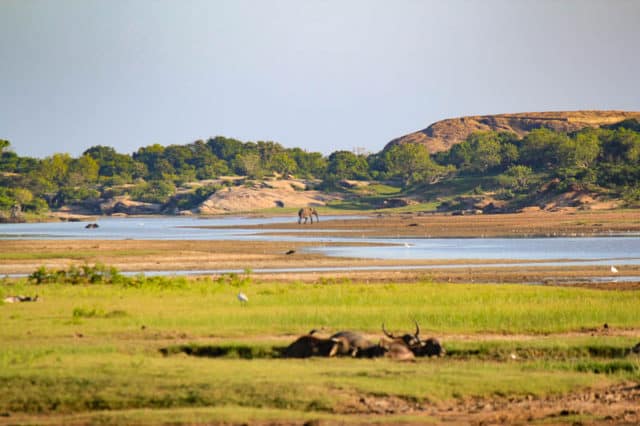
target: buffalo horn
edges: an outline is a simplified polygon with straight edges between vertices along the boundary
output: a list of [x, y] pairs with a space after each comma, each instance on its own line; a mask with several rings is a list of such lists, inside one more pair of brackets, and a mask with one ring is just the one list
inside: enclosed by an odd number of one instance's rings
[[416, 326], [416, 330], [415, 335], [416, 339], [420, 340], [419, 336], [420, 332], [419, 326], [417, 320], [414, 319], [414, 322]]
[[382, 325], [382, 330], [384, 334], [388, 337], [392, 339], [395, 339], [395, 336], [387, 331], [385, 328], [385, 326], [383, 322]]

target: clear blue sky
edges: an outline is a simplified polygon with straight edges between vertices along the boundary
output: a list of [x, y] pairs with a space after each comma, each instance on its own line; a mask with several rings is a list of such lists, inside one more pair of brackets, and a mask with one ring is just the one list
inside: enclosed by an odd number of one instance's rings
[[548, 110], [603, 109], [640, 110], [640, 0], [486, 0], [482, 1], [372, 0], [232, 0], [226, 1], [0, 0], [0, 138], [9, 140], [17, 154], [41, 157], [64, 151], [76, 156], [93, 145], [109, 145], [126, 154], [148, 144], [183, 144], [217, 135], [247, 140], [272, 140], [290, 146], [324, 153], [361, 146], [376, 153], [391, 139], [422, 128], [439, 119], [463, 115]]

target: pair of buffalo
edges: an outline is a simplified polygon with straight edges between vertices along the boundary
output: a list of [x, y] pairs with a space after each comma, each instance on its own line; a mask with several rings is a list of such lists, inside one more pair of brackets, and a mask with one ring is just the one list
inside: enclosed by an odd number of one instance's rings
[[337, 356], [349, 356], [359, 358], [366, 358], [387, 357], [398, 360], [412, 360], [416, 357], [435, 356], [441, 356], [445, 354], [445, 350], [437, 339], [433, 338], [422, 340], [419, 335], [420, 331], [418, 323], [416, 321], [416, 330], [414, 334], [409, 333], [399, 336], [389, 333], [382, 324], [382, 330], [386, 338], [381, 339], [378, 343], [374, 343], [358, 333], [349, 331], [338, 332], [327, 338], [318, 337], [315, 330], [310, 331], [307, 335], [300, 337], [284, 350], [283, 356], [289, 358], [306, 358], [314, 356], [332, 357]]

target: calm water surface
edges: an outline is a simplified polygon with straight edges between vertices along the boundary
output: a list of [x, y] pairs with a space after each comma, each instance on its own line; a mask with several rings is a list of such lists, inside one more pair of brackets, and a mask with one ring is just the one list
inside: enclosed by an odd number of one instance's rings
[[[85, 229], [86, 222], [31, 223], [27, 224], [0, 224], [0, 245], [2, 239], [124, 239], [193, 240], [296, 241], [318, 243], [308, 251], [323, 253], [330, 256], [404, 260], [425, 259], [447, 260], [462, 259], [547, 260], [579, 261], [594, 264], [612, 260], [617, 264], [640, 264], [640, 236], [564, 238], [426, 238], [422, 239], [402, 238], [312, 237], [304, 235], [309, 226], [294, 230], [294, 236], [279, 236], [265, 235], [271, 229], [251, 230], [234, 228], [218, 229], [194, 228], [198, 226], [237, 226], [296, 222], [289, 216], [262, 218], [228, 217], [205, 219], [186, 217], [123, 218], [100, 218], [98, 229]], [[379, 245], [368, 247], [357, 246], [327, 247], [326, 244], [334, 242], [365, 242]], [[329, 220], [336, 217], [327, 216], [323, 219]], [[358, 217], [339, 216], [341, 219]]]

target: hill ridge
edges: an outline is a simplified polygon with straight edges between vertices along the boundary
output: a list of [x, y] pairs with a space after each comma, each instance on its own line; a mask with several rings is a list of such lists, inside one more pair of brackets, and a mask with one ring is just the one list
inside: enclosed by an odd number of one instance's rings
[[470, 134], [480, 131], [503, 131], [512, 132], [522, 137], [534, 129], [544, 127], [557, 131], [566, 132], [577, 131], [586, 127], [597, 127], [614, 124], [629, 119], [640, 119], [640, 112], [634, 111], [612, 110], [578, 110], [574, 111], [554, 111], [509, 113], [465, 116], [445, 119], [433, 123], [426, 128], [394, 139], [385, 146], [384, 150], [394, 145], [414, 142], [425, 144], [431, 153], [435, 153], [448, 150], [453, 146], [465, 140]]

